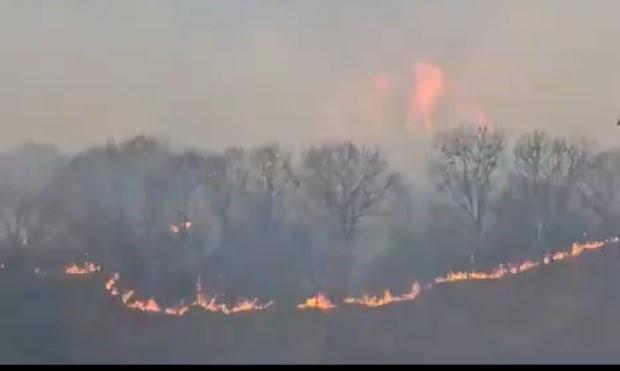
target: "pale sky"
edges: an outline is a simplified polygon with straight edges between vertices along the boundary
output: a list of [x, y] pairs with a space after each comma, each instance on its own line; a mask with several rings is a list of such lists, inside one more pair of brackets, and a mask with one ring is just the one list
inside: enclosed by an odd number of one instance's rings
[[[0, 149], [29, 139], [52, 143], [71, 150], [140, 133], [162, 135], [177, 142], [216, 148], [276, 141], [294, 146], [331, 138], [341, 138], [404, 145], [415, 142], [417, 134], [405, 129], [406, 98], [412, 88], [416, 63], [427, 62], [441, 67], [446, 85], [446, 95], [438, 102], [435, 128], [457, 124], [460, 106], [481, 107], [494, 124], [513, 134], [534, 128], [570, 134], [586, 134], [603, 143], [615, 144], [620, 135], [614, 124], [620, 116], [620, 3], [616, 0], [502, 0], [371, 0], [217, 0], [38, 0], [0, 0]], [[389, 91], [380, 98], [373, 84], [377, 75], [389, 77]]]

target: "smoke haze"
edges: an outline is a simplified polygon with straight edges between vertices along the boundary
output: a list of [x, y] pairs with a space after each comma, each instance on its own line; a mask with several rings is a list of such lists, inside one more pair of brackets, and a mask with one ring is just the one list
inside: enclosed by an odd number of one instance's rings
[[[174, 142], [217, 148], [233, 145], [251, 145], [274, 140], [296, 147], [321, 140], [344, 137], [410, 147], [421, 133], [407, 130], [407, 101], [415, 86], [416, 63], [429, 62], [442, 68], [447, 89], [436, 110], [454, 113], [434, 120], [437, 127], [448, 126], [483, 116], [514, 133], [538, 127], [552, 132], [588, 134], [604, 142], [612, 142], [620, 97], [619, 50], [615, 46], [620, 29], [616, 17], [620, 6], [614, 1], [433, 1], [208, 1], [12, 1], [0, 1], [0, 113], [3, 130], [0, 145], [3, 149], [29, 139], [52, 143], [69, 149], [81, 149], [109, 138], [122, 138], [145, 132], [169, 138]], [[389, 77], [390, 85], [379, 95], [376, 90], [376, 75]]]

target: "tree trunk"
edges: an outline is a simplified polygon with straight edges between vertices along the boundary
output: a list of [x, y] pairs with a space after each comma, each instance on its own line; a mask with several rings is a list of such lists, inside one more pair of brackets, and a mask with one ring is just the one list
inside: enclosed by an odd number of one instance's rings
[[263, 228], [265, 233], [270, 233], [274, 224], [274, 197], [273, 192], [269, 191], [266, 198], [265, 213]]
[[335, 274], [335, 281], [334, 295], [338, 297], [344, 297], [348, 294], [350, 287], [349, 273], [351, 264], [350, 253], [350, 241], [345, 239], [342, 243], [338, 244], [335, 249], [335, 256], [332, 263], [334, 267], [333, 270]]

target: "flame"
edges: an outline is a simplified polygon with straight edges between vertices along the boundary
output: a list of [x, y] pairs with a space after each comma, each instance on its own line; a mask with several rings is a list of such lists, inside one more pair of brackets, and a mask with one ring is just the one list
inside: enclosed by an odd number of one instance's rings
[[190, 230], [192, 226], [192, 223], [188, 221], [183, 223], [182, 223], [179, 225], [170, 224], [169, 229], [171, 233], [176, 234], [180, 233], [182, 230], [186, 231], [186, 232]]
[[[180, 304], [162, 309], [155, 299], [151, 298], [144, 300], [131, 300], [134, 296], [134, 290], [128, 290], [121, 295], [121, 300], [124, 307], [134, 310], [153, 313], [162, 313], [173, 316], [184, 316], [189, 310], [189, 305], [184, 305], [182, 301]], [[115, 274], [106, 282], [105, 286], [106, 290], [113, 296], [117, 296], [120, 295], [120, 290], [117, 286], [121, 276], [117, 273], [113, 273]]]
[[250, 300], [245, 300], [241, 301], [236, 304], [231, 308], [230, 307], [229, 313], [224, 314], [235, 313], [254, 311], [266, 309], [272, 305], [273, 305], [273, 301], [270, 301], [264, 304], [259, 304], [257, 298]]
[[478, 101], [477, 99], [471, 97], [467, 97], [468, 93], [465, 92], [460, 95], [455, 96], [454, 101], [455, 108], [456, 120], [462, 121], [466, 124], [476, 127], [485, 127], [493, 131], [493, 123], [488, 113]]
[[[273, 305], [273, 300], [262, 304], [256, 298], [249, 300], [242, 300], [231, 306], [227, 306], [226, 304], [217, 302], [217, 295], [209, 299], [202, 292], [202, 286], [199, 278], [197, 283], [196, 298], [195, 302], [190, 305], [185, 305], [182, 300], [180, 304], [169, 307], [162, 308], [160, 304], [153, 298], [149, 298], [145, 300], [140, 300], [134, 299], [134, 290], [127, 290], [121, 296], [122, 305], [127, 308], [144, 312], [159, 313], [178, 317], [183, 316], [189, 311], [191, 306], [196, 306], [208, 311], [226, 314], [233, 314], [245, 312], [264, 310]], [[120, 275], [116, 273], [105, 284], [106, 290], [113, 296], [119, 295], [120, 291], [117, 285], [120, 279]]]
[[394, 296], [390, 291], [386, 289], [382, 297], [371, 296], [365, 293], [364, 293], [361, 298], [349, 297], [344, 299], [344, 303], [349, 304], [356, 304], [369, 307], [379, 307], [393, 303], [414, 300], [418, 296], [421, 291], [421, 287], [418, 282], [414, 282], [409, 292], [399, 296]]
[[134, 294], [134, 291], [132, 290], [130, 290], [122, 294], [122, 296], [121, 296], [123, 304], [127, 305], [130, 299]]
[[561, 251], [550, 254], [545, 255], [544, 260], [544, 264], [548, 264], [552, 262], [559, 261], [571, 257], [575, 257], [581, 255], [585, 251], [602, 249], [605, 245], [605, 242], [601, 241], [597, 241], [595, 242], [587, 242], [582, 244], [574, 243], [571, 247], [570, 251]]
[[121, 293], [120, 292], [116, 286], [117, 282], [120, 280], [120, 276], [118, 273], [114, 273], [113, 277], [108, 280], [105, 285], [106, 290], [113, 296], [117, 296]]
[[[493, 269], [489, 272], [477, 272], [451, 271], [446, 276], [435, 278], [434, 282], [438, 284], [441, 283], [461, 281], [472, 280], [491, 280], [500, 279], [509, 274], [517, 274], [525, 272], [539, 266], [540, 262], [534, 262], [529, 260], [516, 265], [510, 263], [506, 264], [501, 264]], [[594, 241], [596, 242], [573, 243], [570, 250], [566, 251], [559, 251], [552, 254], [545, 254], [543, 257], [543, 264], [545, 265], [571, 257], [575, 257], [580, 255], [585, 251], [601, 249], [605, 246], [606, 242], [602, 241]]]
[[[122, 305], [128, 309], [151, 313], [160, 313], [177, 317], [184, 316], [193, 307], [198, 307], [207, 311], [229, 315], [244, 312], [251, 312], [264, 310], [273, 305], [273, 301], [260, 303], [257, 298], [242, 300], [231, 306], [218, 301], [218, 296], [209, 297], [203, 293], [203, 289], [200, 276], [196, 284], [196, 297], [194, 302], [188, 306], [183, 303], [169, 307], [163, 307], [153, 298], [142, 300], [136, 300], [134, 290], [124, 290], [122, 294], [118, 286], [120, 275], [115, 272], [112, 277], [105, 282], [105, 289], [113, 296], [121, 296]], [[359, 297], [347, 297], [342, 300], [346, 304], [354, 304], [374, 308], [381, 307], [393, 303], [415, 300], [423, 290], [429, 290], [436, 284], [472, 280], [494, 280], [501, 279], [507, 276], [520, 274], [541, 266], [540, 262], [527, 260], [518, 264], [507, 263], [499, 265], [487, 272], [471, 271], [452, 271], [443, 276], [436, 278], [432, 281], [423, 285], [414, 281], [410, 291], [401, 295], [394, 295], [391, 291], [386, 289], [382, 296], [372, 296], [366, 293]], [[544, 255], [541, 264], [545, 265], [571, 257], [576, 257], [587, 251], [592, 251], [601, 249], [609, 243], [620, 243], [620, 238], [616, 237], [603, 241], [573, 243], [569, 250]], [[306, 299], [304, 303], [298, 304], [297, 308], [302, 310], [311, 309], [323, 311], [329, 311], [337, 307], [323, 293], [319, 292], [314, 296]], [[89, 271], [96, 271], [98, 267], [90, 262], [85, 264]], [[67, 269], [77, 266], [72, 263]], [[38, 267], [35, 272], [41, 272]]]
[[249, 300], [242, 300], [230, 307], [223, 303], [217, 303], [217, 295], [210, 298], [204, 295], [199, 295], [193, 305], [201, 308], [206, 311], [226, 314], [227, 315], [245, 312], [260, 311], [264, 310], [273, 305], [273, 300], [262, 304], [259, 303], [257, 298]]
[[37, 276], [43, 277], [47, 275], [47, 273], [39, 267], [36, 267], [34, 270], [34, 274]]
[[444, 79], [443, 72], [440, 67], [430, 63], [416, 63], [415, 73], [416, 83], [414, 92], [410, 99], [410, 114], [413, 119], [418, 120], [422, 120], [423, 128], [426, 133], [431, 132], [433, 127], [432, 118], [436, 109], [437, 103], [444, 90]]
[[82, 266], [78, 266], [76, 263], [72, 263], [65, 268], [65, 274], [70, 275], [82, 275], [91, 274], [97, 272], [101, 270], [101, 266], [95, 264], [91, 262], [85, 262]]
[[179, 305], [181, 306], [177, 306], [166, 308], [165, 307], [164, 313], [169, 315], [176, 316], [182, 316], [186, 314], [189, 310], [189, 306], [185, 305]]
[[152, 298], [150, 298], [144, 301], [136, 300], [132, 302], [127, 302], [125, 303], [128, 308], [133, 309], [134, 309], [146, 312], [161, 312], [161, 309], [157, 302]]
[[540, 266], [538, 262], [529, 261], [529, 260], [522, 263], [515, 267], [511, 267], [510, 269], [510, 273], [513, 274], [523, 273], [524, 272], [537, 267]]
[[218, 303], [217, 300], [218, 299], [217, 295], [210, 298], [203, 293], [203, 290], [200, 277], [199, 278], [196, 285], [196, 299], [192, 305], [199, 307], [207, 311], [223, 313], [227, 315], [244, 312], [261, 311], [266, 309], [273, 305], [273, 301], [270, 301], [263, 304], [260, 304], [257, 298], [242, 300], [230, 307], [223, 303]]
[[483, 272], [473, 271], [469, 272], [461, 271], [451, 271], [446, 276], [435, 278], [434, 282], [437, 284], [449, 282], [472, 280], [496, 280], [501, 279], [510, 274], [515, 275], [532, 269], [540, 265], [537, 263], [529, 260], [516, 265], [510, 263], [506, 264], [501, 264], [494, 268], [489, 272]]
[[380, 95], [384, 95], [390, 90], [391, 86], [391, 81], [390, 76], [384, 73], [378, 73], [374, 78], [374, 85], [376, 92]]
[[328, 311], [337, 307], [323, 294], [320, 292], [314, 296], [306, 299], [304, 303], [297, 305], [297, 308], [302, 310], [309, 309], [317, 309], [323, 311]]
[[486, 112], [482, 107], [478, 105], [474, 105], [471, 109], [471, 114], [473, 122], [478, 126], [485, 127], [490, 127], [491, 123], [487, 113]]

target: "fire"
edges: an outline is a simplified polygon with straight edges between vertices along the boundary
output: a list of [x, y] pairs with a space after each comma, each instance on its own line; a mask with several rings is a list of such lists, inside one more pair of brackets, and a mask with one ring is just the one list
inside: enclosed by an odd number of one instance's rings
[[539, 266], [539, 263], [530, 261], [526, 261], [516, 265], [510, 263], [506, 264], [501, 264], [494, 268], [489, 272], [479, 272], [475, 271], [471, 272], [457, 271], [451, 271], [446, 276], [435, 278], [434, 282], [438, 284], [442, 283], [471, 280], [496, 280], [501, 279], [510, 274], [515, 275], [532, 269]]
[[123, 293], [121, 297], [123, 304], [127, 305], [127, 302], [128, 304], [130, 298], [134, 295], [134, 291], [132, 290], [126, 291], [128, 292]]
[[390, 291], [386, 289], [382, 297], [371, 296], [367, 294], [363, 294], [361, 298], [348, 297], [344, 299], [344, 303], [349, 304], [356, 304], [369, 307], [378, 307], [393, 303], [414, 300], [418, 296], [421, 291], [421, 287], [419, 283], [415, 282], [412, 286], [409, 292], [399, 296], [394, 296]]
[[523, 273], [524, 272], [539, 266], [539, 262], [533, 262], [528, 260], [522, 263], [515, 267], [511, 267], [510, 269], [510, 273], [513, 274]]
[[[151, 298], [142, 301], [138, 300], [131, 300], [134, 296], [134, 290], [128, 290], [121, 295], [121, 301], [125, 307], [133, 310], [137, 310], [145, 312], [158, 313], [162, 312], [162, 313], [173, 316], [184, 316], [189, 310], [189, 306], [185, 305], [181, 301], [181, 304], [162, 309], [155, 299]], [[114, 275], [106, 282], [105, 286], [106, 290], [113, 296], [117, 296], [120, 295], [120, 291], [117, 285], [120, 279], [120, 275], [118, 273], [114, 273]]]
[[38, 267], [37, 266], [34, 270], [34, 274], [37, 276], [44, 277], [47, 275], [46, 271], [45, 271]]
[[210, 298], [204, 295], [199, 295], [193, 305], [201, 308], [206, 311], [226, 314], [227, 315], [239, 313], [243, 312], [260, 311], [264, 310], [273, 305], [273, 301], [270, 301], [264, 304], [260, 304], [257, 298], [249, 300], [243, 300], [230, 307], [223, 303], [217, 303], [217, 295]]
[[450, 282], [470, 280], [495, 280], [503, 278], [507, 274], [512, 272], [517, 273], [519, 272], [518, 268], [513, 268], [509, 265], [505, 266], [502, 264], [494, 268], [489, 272], [479, 272], [475, 271], [471, 272], [457, 271], [450, 271], [447, 275], [443, 277], [439, 277], [434, 280], [437, 284], [441, 283]]
[[491, 130], [493, 129], [493, 123], [488, 113], [478, 101], [474, 98], [468, 97], [468, 93], [464, 92], [454, 97], [453, 99], [455, 107], [455, 119], [462, 121], [467, 124], [476, 127], [485, 127]]
[[[509, 274], [519, 274], [537, 267], [541, 264], [529, 260], [516, 265], [510, 263], [506, 264], [501, 264], [493, 269], [489, 272], [477, 272], [451, 271], [445, 276], [439, 277], [434, 280], [437, 284], [441, 283], [471, 280], [491, 280], [500, 279]], [[552, 254], [545, 254], [543, 257], [543, 264], [545, 265], [571, 257], [575, 257], [580, 255], [585, 251], [601, 249], [605, 246], [605, 242], [601, 241], [594, 242], [574, 243], [569, 251], [559, 251]]]
[[134, 309], [146, 312], [161, 312], [161, 309], [157, 302], [152, 298], [150, 298], [144, 301], [137, 300], [132, 302], [129, 302], [125, 303], [128, 308], [133, 309]]
[[385, 95], [390, 89], [391, 85], [391, 81], [390, 76], [384, 73], [378, 73], [374, 78], [374, 84], [376, 92], [380, 95]]
[[152, 313], [162, 313], [167, 315], [180, 317], [185, 315], [189, 311], [192, 306], [199, 307], [208, 311], [226, 314], [234, 314], [243, 312], [258, 311], [266, 309], [273, 305], [273, 301], [262, 303], [256, 298], [249, 300], [242, 300], [231, 306], [217, 302], [217, 295], [210, 299], [202, 293], [202, 286], [199, 278], [197, 284], [196, 299], [191, 305], [186, 305], [182, 300], [180, 304], [167, 307], [163, 307], [153, 298], [149, 298], [145, 300], [140, 300], [134, 299], [135, 295], [135, 290], [127, 290], [120, 294], [120, 290], [117, 286], [121, 276], [116, 272], [105, 284], [106, 290], [113, 296], [121, 295], [121, 299], [123, 306], [129, 309]]
[[191, 229], [192, 223], [188, 221], [183, 223], [182, 223], [179, 225], [175, 225], [173, 224], [169, 226], [169, 229], [171, 233], [176, 234], [180, 233], [182, 230], [187, 231], [188, 231]]
[[236, 304], [225, 314], [245, 312], [263, 310], [273, 305], [273, 301], [270, 301], [264, 304], [259, 304], [257, 298], [250, 300], [245, 300], [241, 301]]
[[86, 262], [81, 266], [76, 265], [78, 264], [73, 263], [69, 265], [65, 268], [65, 274], [70, 275], [82, 275], [91, 274], [97, 272], [101, 270], [101, 266], [95, 264], [91, 262]]
[[491, 123], [491, 122], [485, 110], [481, 107], [477, 105], [474, 105], [471, 109], [471, 114], [474, 124], [485, 127], [490, 127]]
[[181, 306], [177, 306], [166, 308], [165, 307], [164, 313], [169, 315], [176, 316], [182, 316], [186, 314], [189, 310], [189, 306], [185, 305], [179, 305]]
[[199, 278], [196, 285], [196, 300], [192, 305], [199, 307], [207, 311], [222, 313], [226, 315], [253, 311], [261, 311], [266, 309], [273, 305], [273, 300], [263, 304], [260, 304], [257, 298], [249, 300], [242, 300], [230, 307], [223, 303], [218, 303], [217, 300], [218, 299], [217, 294], [209, 299], [203, 292], [200, 276]]
[[105, 285], [106, 290], [113, 296], [116, 296], [120, 294], [119, 290], [116, 286], [117, 282], [120, 280], [120, 276], [118, 273], [114, 273], [113, 277], [108, 280]]
[[[413, 283], [410, 291], [401, 295], [394, 295], [391, 291], [386, 289], [382, 296], [372, 296], [367, 293], [358, 298], [350, 296], [343, 299], [343, 304], [352, 304], [375, 308], [398, 302], [410, 301], [416, 299], [423, 290], [429, 290], [436, 284], [462, 281], [491, 280], [497, 280], [512, 275], [516, 275], [553, 262], [580, 255], [585, 251], [601, 250], [608, 243], [620, 243], [620, 237], [601, 241], [578, 243], [573, 243], [570, 249], [566, 251], [559, 251], [552, 254], [545, 254], [541, 262], [527, 260], [518, 264], [508, 263], [499, 265], [486, 272], [474, 271], [452, 271], [423, 285], [417, 282]], [[142, 300], [135, 299], [135, 291], [130, 289], [121, 291], [118, 285], [120, 278], [119, 273], [114, 273], [112, 277], [105, 282], [105, 289], [113, 296], [120, 296], [123, 306], [129, 309], [150, 313], [159, 313], [177, 317], [184, 316], [193, 307], [198, 307], [209, 312], [220, 313], [228, 315], [245, 312], [263, 311], [273, 305], [273, 300], [261, 304], [257, 298], [242, 300], [231, 306], [218, 301], [218, 294], [210, 297], [204, 294], [200, 276], [196, 284], [196, 297], [193, 303], [186, 305], [182, 300], [180, 304], [167, 307], [163, 307], [153, 298]], [[311, 309], [327, 312], [337, 307], [323, 293], [319, 292], [314, 296], [306, 299], [304, 303], [298, 304], [297, 308], [302, 310]], [[72, 272], [93, 272], [101, 269], [92, 263], [86, 263], [83, 268], [73, 264], [66, 268], [67, 274], [85, 274]], [[42, 274], [41, 270], [37, 268], [35, 273]]]
[[414, 120], [422, 119], [423, 128], [425, 132], [429, 132], [433, 129], [432, 117], [436, 109], [437, 103], [444, 90], [444, 79], [443, 72], [440, 67], [430, 63], [417, 63], [415, 70], [416, 84], [414, 93], [410, 100], [410, 114]]
[[337, 307], [323, 294], [320, 292], [314, 296], [306, 299], [304, 303], [297, 305], [297, 308], [302, 310], [307, 309], [317, 309], [323, 311], [328, 311]]
[[559, 261], [571, 257], [575, 257], [581, 255], [585, 251], [602, 249], [605, 245], [605, 242], [601, 241], [597, 241], [595, 242], [588, 242], [581, 244], [577, 243], [573, 243], [570, 251], [560, 251], [549, 255], [545, 255], [544, 260], [544, 264], [548, 264], [555, 261]]

